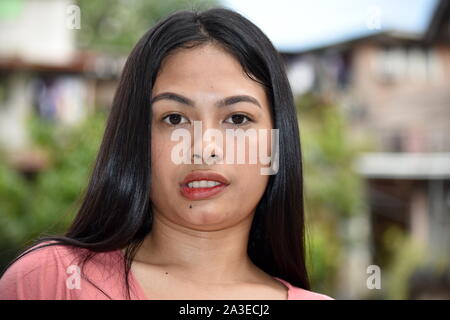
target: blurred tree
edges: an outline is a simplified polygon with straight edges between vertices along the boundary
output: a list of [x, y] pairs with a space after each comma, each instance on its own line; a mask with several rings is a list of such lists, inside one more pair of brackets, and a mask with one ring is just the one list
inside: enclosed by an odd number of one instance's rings
[[35, 147], [45, 151], [50, 161], [49, 167], [41, 171], [31, 180], [26, 179], [12, 164], [6, 161], [6, 156], [0, 158], [0, 267], [5, 266], [8, 261], [12, 259], [19, 249], [40, 235], [47, 234], [63, 233], [73, 218], [77, 210], [82, 193], [87, 184], [87, 180], [100, 144], [106, 118], [104, 113], [100, 112], [89, 117], [86, 121], [75, 127], [63, 127], [33, 115], [29, 119], [29, 126]]
[[79, 45], [81, 48], [92, 49], [103, 51], [127, 53], [144, 33], [159, 20], [174, 11], [182, 9], [194, 9], [201, 10], [212, 7], [217, 4], [217, 0], [166, 0], [162, 1], [142, 0], [111, 0], [105, 1], [77, 0], [81, 14], [81, 30], [77, 32]]
[[383, 234], [383, 242], [385, 243], [385, 247], [389, 249], [392, 257], [387, 266], [383, 270], [385, 277], [383, 292], [386, 298], [391, 300], [408, 299], [409, 291], [409, 281], [414, 271], [424, 263], [424, 255], [425, 253], [423, 244], [414, 240], [411, 236], [395, 226], [390, 226]]
[[308, 255], [308, 262], [313, 289], [331, 294], [336, 292], [338, 274], [347, 240], [346, 236], [342, 234], [342, 226], [347, 220], [363, 211], [365, 207], [363, 181], [359, 174], [355, 171], [354, 163], [359, 151], [367, 148], [367, 144], [353, 141], [344, 117], [336, 105], [328, 102], [313, 94], [307, 94], [296, 98], [301, 140], [304, 177], [304, 192], [307, 227], [307, 239], [310, 245]]

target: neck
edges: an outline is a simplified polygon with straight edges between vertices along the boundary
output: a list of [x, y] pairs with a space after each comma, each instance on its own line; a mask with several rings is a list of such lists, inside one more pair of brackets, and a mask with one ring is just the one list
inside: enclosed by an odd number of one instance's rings
[[256, 276], [261, 276], [261, 271], [252, 263], [247, 254], [247, 243], [253, 215], [230, 227], [212, 231], [199, 231], [176, 224], [155, 212], [154, 219], [151, 233], [146, 237], [142, 245], [137, 252], [135, 260], [164, 268], [166, 272], [181, 278], [199, 283], [212, 284], [221, 284], [255, 280]]

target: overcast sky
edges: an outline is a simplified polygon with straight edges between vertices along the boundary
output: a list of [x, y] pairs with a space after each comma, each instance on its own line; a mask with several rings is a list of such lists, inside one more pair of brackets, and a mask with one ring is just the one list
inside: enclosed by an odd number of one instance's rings
[[306, 49], [383, 30], [397, 30], [416, 33], [422, 32], [427, 25], [430, 17], [437, 4], [437, 0], [291, 0], [221, 0], [224, 5], [244, 15], [261, 28], [268, 36], [279, 50], [290, 51]]

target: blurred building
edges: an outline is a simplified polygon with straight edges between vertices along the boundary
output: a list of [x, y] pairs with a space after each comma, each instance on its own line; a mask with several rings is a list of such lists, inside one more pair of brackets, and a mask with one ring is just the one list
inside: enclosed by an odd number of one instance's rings
[[70, 0], [6, 0], [1, 3], [0, 26], [0, 148], [17, 155], [17, 164], [25, 170], [38, 170], [44, 160], [29, 147], [31, 143], [27, 126], [27, 118], [32, 113], [61, 125], [74, 125], [81, 121], [96, 107], [110, 106], [117, 81], [117, 77], [123, 65], [124, 58], [77, 50], [76, 42], [77, 33], [84, 26], [80, 22], [82, 17], [78, 7]]
[[[337, 101], [349, 124], [352, 136], [370, 136], [375, 142], [375, 152], [362, 154], [356, 165], [357, 169], [365, 178], [370, 211], [364, 223], [368, 224], [368, 247], [360, 249], [360, 253], [371, 248], [370, 260], [362, 263], [372, 263], [382, 266], [389, 260], [388, 251], [384, 245], [381, 237], [388, 228], [394, 225], [408, 233], [427, 248], [432, 263], [445, 259], [450, 263], [450, 1], [442, 0], [437, 6], [426, 31], [422, 34], [410, 34], [393, 31], [376, 32], [356, 39], [297, 53], [281, 53], [286, 63], [289, 77], [294, 93], [298, 95], [308, 92], [314, 92], [331, 101]], [[363, 279], [366, 275], [358, 277], [359, 285]], [[366, 289], [359, 286], [359, 294]], [[348, 297], [357, 296], [357, 290]], [[358, 253], [351, 258], [357, 258]]]

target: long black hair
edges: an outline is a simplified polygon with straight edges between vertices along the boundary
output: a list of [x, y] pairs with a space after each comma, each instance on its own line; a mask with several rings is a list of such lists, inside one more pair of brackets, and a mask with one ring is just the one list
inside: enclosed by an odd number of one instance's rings
[[124, 249], [124, 281], [130, 298], [129, 275], [132, 261], [138, 248], [152, 229], [153, 216], [150, 196], [151, 180], [151, 93], [161, 62], [173, 50], [179, 48], [189, 48], [208, 43], [219, 44], [237, 59], [249, 77], [263, 85], [269, 100], [274, 127], [279, 129], [279, 171], [270, 177], [265, 191], [256, 209], [249, 236], [248, 255], [255, 265], [269, 274], [283, 279], [298, 287], [310, 289], [305, 259], [303, 182], [300, 137], [294, 101], [282, 59], [270, 41], [259, 28], [240, 14], [226, 8], [214, 8], [201, 12], [184, 10], [173, 13], [153, 26], [138, 42], [127, 59], [111, 108], [101, 146], [78, 212], [73, 222], [64, 236], [43, 237], [33, 243], [42, 245], [23, 251], [9, 266], [27, 253], [45, 246], [58, 244], [76, 248], [84, 248], [83, 265], [97, 253]]

